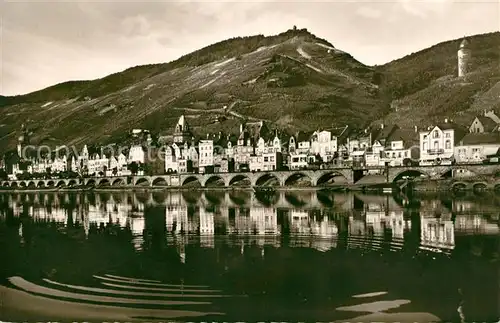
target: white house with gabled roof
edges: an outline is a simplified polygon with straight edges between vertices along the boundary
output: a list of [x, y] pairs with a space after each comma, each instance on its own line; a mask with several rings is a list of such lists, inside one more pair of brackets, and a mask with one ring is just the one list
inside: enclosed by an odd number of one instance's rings
[[457, 143], [463, 138], [467, 131], [460, 126], [457, 125], [450, 122], [446, 119], [444, 123], [431, 127], [424, 131], [419, 131], [420, 153], [420, 165], [430, 165], [451, 164], [454, 160], [454, 151], [455, 143]]

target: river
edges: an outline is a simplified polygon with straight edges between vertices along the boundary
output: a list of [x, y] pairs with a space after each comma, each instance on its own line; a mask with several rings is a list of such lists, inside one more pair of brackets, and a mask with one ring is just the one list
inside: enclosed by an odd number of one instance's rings
[[52, 192], [0, 194], [0, 249], [2, 253], [2, 310], [0, 316], [1, 321], [121, 321], [189, 321], [222, 322], [236, 321], [397, 322], [466, 322], [497, 322], [499, 317], [499, 230], [500, 196], [492, 194], [458, 196], [440, 195], [400, 196], [308, 191], [258, 194], [248, 191], [155, 191], [117, 192]]

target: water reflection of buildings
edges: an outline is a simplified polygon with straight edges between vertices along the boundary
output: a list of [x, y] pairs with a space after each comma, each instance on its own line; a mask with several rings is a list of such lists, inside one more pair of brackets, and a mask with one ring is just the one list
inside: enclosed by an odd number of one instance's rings
[[[291, 246], [314, 248], [320, 250], [328, 250], [337, 246], [340, 234], [347, 234], [347, 248], [363, 248], [378, 249], [388, 243], [391, 249], [399, 249], [404, 246], [406, 233], [412, 230], [412, 221], [416, 219], [405, 218], [405, 209], [388, 196], [356, 196], [352, 205], [354, 210], [337, 212], [326, 208], [314, 209], [297, 208], [293, 209], [278, 209], [272, 206], [253, 205], [249, 207], [232, 207], [202, 203], [189, 204], [180, 193], [165, 194], [162, 207], [165, 212], [165, 230], [167, 234], [167, 243], [177, 246], [181, 259], [185, 260], [185, 244], [195, 241], [205, 248], [215, 248], [215, 235], [234, 236], [244, 250], [246, 246], [254, 244], [262, 247], [266, 245], [277, 247], [281, 245], [283, 233], [288, 234]], [[5, 205], [9, 205], [11, 212], [15, 217], [30, 216], [36, 222], [56, 222], [64, 226], [71, 223], [83, 229], [87, 237], [92, 227], [101, 228], [111, 226], [131, 231], [133, 238], [132, 244], [138, 249], [142, 248], [148, 212], [145, 208], [153, 198], [146, 196], [139, 197], [131, 193], [109, 194], [24, 194], [4, 195], [0, 197]], [[423, 200], [419, 211], [420, 219], [414, 230], [421, 230], [411, 234], [420, 238], [421, 247], [433, 250], [439, 249], [450, 250], [454, 248], [456, 234], [498, 234], [499, 230], [498, 225], [489, 218], [478, 214], [487, 214], [485, 207], [471, 201], [454, 201], [445, 203], [439, 200]], [[6, 210], [0, 210], [4, 219]], [[20, 227], [20, 236], [25, 231]], [[498, 217], [492, 208], [491, 213]]]
[[288, 218], [290, 229], [290, 241], [293, 246], [307, 247], [316, 249], [321, 251], [325, 251], [337, 247], [337, 239], [338, 229], [337, 224], [322, 212], [313, 212], [313, 214], [305, 210], [295, 209], [289, 211]]
[[[390, 248], [394, 250], [398, 250], [402, 248], [404, 244], [404, 234], [411, 230], [411, 222], [404, 218], [404, 209], [387, 196], [356, 196], [357, 199], [362, 202], [358, 208], [359, 212], [354, 212], [349, 218], [349, 231], [348, 248], [359, 248], [380, 249], [385, 241], [390, 243]], [[371, 239], [364, 239], [361, 237], [371, 237]]]
[[425, 247], [445, 249], [453, 249], [455, 246], [455, 233], [453, 221], [451, 219], [451, 214], [445, 214], [438, 218], [433, 216], [421, 215], [421, 244], [425, 249]]

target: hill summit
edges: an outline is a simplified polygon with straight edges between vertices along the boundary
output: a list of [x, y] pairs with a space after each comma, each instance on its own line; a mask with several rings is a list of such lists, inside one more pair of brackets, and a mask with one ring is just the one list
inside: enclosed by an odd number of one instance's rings
[[485, 109], [499, 109], [500, 72], [497, 65], [499, 58], [500, 32], [469, 37], [473, 57], [471, 74], [464, 78], [457, 78], [457, 52], [460, 40], [445, 42], [382, 66], [371, 67], [363, 64], [325, 40], [317, 37], [307, 30], [295, 28], [274, 36], [261, 35], [228, 39], [195, 51], [169, 63], [139, 66], [92, 81], [70, 81], [25, 95], [0, 98], [0, 106], [3, 111], [0, 122], [0, 147], [2, 151], [15, 146], [16, 132], [26, 121], [33, 132], [32, 142], [36, 144], [59, 145], [101, 144], [121, 141], [132, 128], [145, 128], [157, 133], [169, 133], [181, 114], [185, 115], [196, 134], [203, 135], [207, 132], [234, 131], [242, 121], [265, 120], [274, 127], [290, 132], [347, 125], [360, 129], [374, 122], [398, 123], [402, 126], [410, 126], [409, 122], [425, 123], [447, 117], [466, 120], [469, 116]]

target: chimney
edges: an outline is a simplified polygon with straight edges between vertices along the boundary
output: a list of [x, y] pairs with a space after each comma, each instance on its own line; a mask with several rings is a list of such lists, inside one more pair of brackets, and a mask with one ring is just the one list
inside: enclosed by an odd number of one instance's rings
[[415, 124], [414, 129], [416, 134], [418, 132], [418, 128]]
[[380, 129], [384, 129], [384, 123], [381, 123], [380, 127], [382, 128]]

